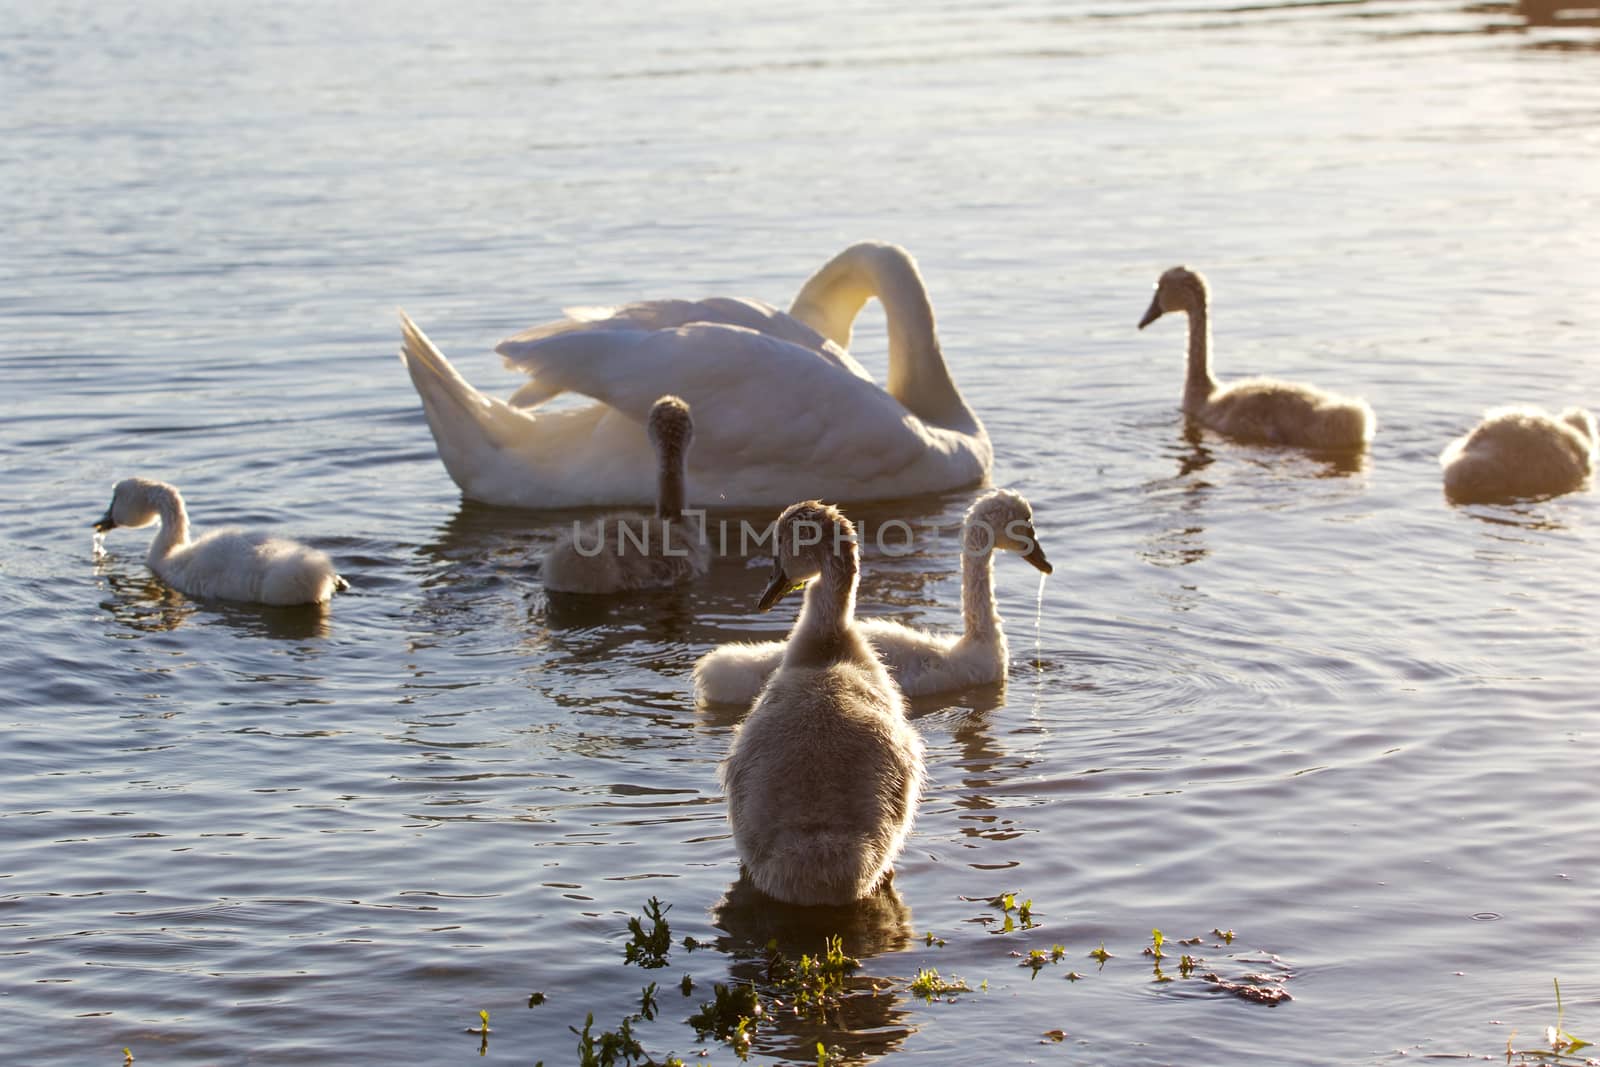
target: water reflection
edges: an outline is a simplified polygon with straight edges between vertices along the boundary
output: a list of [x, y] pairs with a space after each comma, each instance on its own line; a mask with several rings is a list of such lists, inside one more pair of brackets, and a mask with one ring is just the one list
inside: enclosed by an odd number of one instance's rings
[[1518, 0], [1517, 9], [1529, 26], [1550, 27], [1600, 27], [1600, 0]]
[[1178, 442], [1169, 447], [1177, 462], [1177, 472], [1173, 477], [1148, 480], [1142, 488], [1145, 495], [1169, 513], [1163, 515], [1161, 527], [1146, 535], [1139, 554], [1143, 560], [1159, 567], [1180, 567], [1196, 563], [1206, 558], [1209, 552], [1202, 539], [1206, 527], [1198, 515], [1206, 494], [1214, 485], [1200, 474], [1217, 461], [1215, 453], [1206, 443], [1206, 435], [1194, 420], [1185, 419]]
[[[712, 910], [712, 923], [725, 933], [713, 945], [731, 958], [730, 972], [735, 978], [769, 988], [769, 944], [790, 959], [822, 953], [827, 938], [839, 936], [844, 953], [862, 960], [907, 949], [912, 939], [911, 911], [890, 881], [869, 897], [850, 905], [835, 907], [797, 907], [761, 894], [742, 873]], [[907, 1022], [909, 1013], [897, 988], [884, 980], [858, 976], [849, 981], [851, 992], [822, 1018], [804, 1017], [786, 1009], [773, 1012], [770, 1029], [763, 1029], [756, 1042], [761, 1052], [802, 1062], [814, 1062], [818, 1043], [841, 1050], [845, 1059], [880, 1057], [898, 1049], [914, 1030]]]

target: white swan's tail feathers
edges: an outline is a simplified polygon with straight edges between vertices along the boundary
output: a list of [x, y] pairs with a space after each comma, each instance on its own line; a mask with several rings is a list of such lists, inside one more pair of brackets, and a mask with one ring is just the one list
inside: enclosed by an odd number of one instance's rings
[[400, 355], [420, 397], [442, 460], [459, 485], [469, 486], [473, 471], [490, 460], [489, 452], [513, 448], [525, 436], [530, 417], [495, 398], [484, 395], [463, 378], [424, 333], [402, 310], [403, 343]]

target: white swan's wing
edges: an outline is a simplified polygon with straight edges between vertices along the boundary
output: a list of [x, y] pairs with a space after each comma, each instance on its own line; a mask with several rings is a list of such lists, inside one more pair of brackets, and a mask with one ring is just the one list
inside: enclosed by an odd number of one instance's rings
[[694, 323], [665, 331], [577, 330], [526, 341], [514, 337], [497, 347], [497, 352], [553, 391], [574, 391], [598, 400], [643, 423], [653, 402], [669, 392], [687, 400], [695, 413], [695, 440], [689, 456], [690, 475], [708, 489], [716, 489], [719, 475], [738, 474], [741, 486], [762, 480], [761, 471], [786, 484], [816, 484], [820, 493], [841, 471], [860, 484], [882, 484], [946, 445], [880, 387], [816, 349], [740, 326]]
[[515, 353], [552, 338], [577, 333], [622, 335], [668, 331], [696, 324], [733, 326], [770, 336], [812, 351], [853, 374], [870, 381], [870, 375], [847, 352], [798, 319], [761, 302], [738, 298], [716, 297], [698, 301], [678, 300], [659, 300], [634, 303], [612, 308], [565, 308], [565, 318], [528, 329], [504, 341], [496, 350], [506, 357], [507, 366], [532, 374], [535, 379], [515, 392], [508, 401], [514, 408], [534, 407], [565, 391], [550, 381], [540, 379], [531, 365]]

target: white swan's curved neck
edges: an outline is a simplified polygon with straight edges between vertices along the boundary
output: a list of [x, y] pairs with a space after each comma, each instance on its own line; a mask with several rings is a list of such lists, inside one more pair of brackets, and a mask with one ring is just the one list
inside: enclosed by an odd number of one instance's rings
[[942, 355], [931, 305], [922, 279], [913, 260], [902, 250], [891, 246], [865, 244], [852, 246], [833, 258], [803, 285], [788, 313], [848, 350], [854, 320], [867, 299], [876, 296], [883, 305], [888, 328], [889, 356], [887, 391], [924, 421], [967, 431], [976, 430], [976, 421], [950, 377]]
[[853, 548], [828, 558], [819, 577], [806, 586], [802, 610], [787, 646], [785, 663], [816, 665], [854, 658], [861, 654], [860, 639], [852, 627], [859, 567], [858, 556]]
[[1183, 407], [1186, 412], [1194, 413], [1203, 407], [1217, 387], [1217, 383], [1210, 370], [1210, 334], [1208, 308], [1205, 297], [1201, 295], [1188, 310], [1188, 362]]
[[147, 499], [160, 518], [160, 529], [151, 544], [147, 558], [153, 560], [164, 558], [174, 549], [187, 544], [189, 540], [189, 525], [183, 499], [176, 490], [164, 484], [149, 488]]
[[980, 531], [969, 530], [964, 538], [961, 597], [965, 636], [972, 638], [987, 638], [997, 631], [1000, 621], [993, 591], [993, 538]]

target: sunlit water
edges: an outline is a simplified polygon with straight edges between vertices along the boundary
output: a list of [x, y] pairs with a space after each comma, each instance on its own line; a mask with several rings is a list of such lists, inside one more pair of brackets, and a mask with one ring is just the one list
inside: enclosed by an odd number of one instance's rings
[[[1453, 510], [1440, 495], [1436, 453], [1495, 401], [1600, 404], [1600, 29], [1527, 27], [1510, 4], [1425, 1], [1275, 5], [1100, 1], [1044, 6], [502, 6], [450, 5], [6, 5], [0, 52], [0, 197], [8, 217], [0, 274], [6, 612], [0, 819], [0, 1059], [8, 1064], [117, 1063], [127, 1045], [143, 1064], [479, 1063], [478, 1010], [491, 1011], [490, 1062], [577, 1062], [571, 1026], [615, 1029], [657, 980], [660, 1014], [634, 1028], [651, 1054], [734, 1056], [685, 1022], [718, 982], [757, 976], [769, 937], [797, 956], [837, 931], [874, 981], [826, 1023], [779, 1017], [758, 1031], [751, 1059], [814, 1062], [819, 1039], [854, 1061], [892, 1054], [933, 1063], [1368, 1063], [1537, 1045], [1561, 977], [1570, 1031], [1600, 1032], [1594, 960], [1600, 818], [1596, 497]], [[1056, 571], [1037, 603], [1032, 571], [1012, 556], [996, 563], [1014, 662], [1012, 685], [918, 704], [932, 782], [889, 899], [820, 920], [745, 902], [714, 769], [742, 712], [693, 705], [689, 667], [716, 642], [781, 633], [793, 609], [753, 615], [764, 571], [731, 559], [685, 590], [601, 604], [546, 600], [536, 557], [571, 517], [466, 506], [441, 466], [396, 350], [403, 305], [474, 381], [510, 392], [491, 343], [567, 306], [653, 295], [747, 294], [781, 303], [834, 250], [867, 236], [902, 242], [921, 259], [955, 378], [994, 435], [997, 480], [1029, 495]], [[1274, 373], [1368, 396], [1381, 420], [1371, 457], [1352, 467], [1186, 435], [1177, 416], [1183, 320], [1134, 329], [1158, 271], [1183, 261], [1211, 277], [1219, 374]], [[199, 531], [234, 522], [296, 533], [329, 552], [355, 587], [323, 613], [197, 603], [157, 585], [142, 564], [147, 532], [115, 530], [96, 561], [89, 533], [119, 476], [178, 483]], [[942, 628], [959, 625], [957, 534], [968, 493], [860, 513], [918, 524], [916, 553], [867, 553], [860, 610]], [[706, 943], [650, 973], [622, 964], [627, 922], [653, 894], [669, 904], [673, 936]], [[1275, 975], [1295, 999], [1272, 1008], [1140, 955], [1155, 927], [1223, 979]], [[922, 966], [988, 988], [929, 1004], [904, 989]], [[1004, 933], [993, 895], [1031, 899], [1035, 928]], [[870, 308], [857, 347], [882, 372], [882, 322]], [[1016, 954], [1056, 944], [1067, 954], [1033, 975]]]

